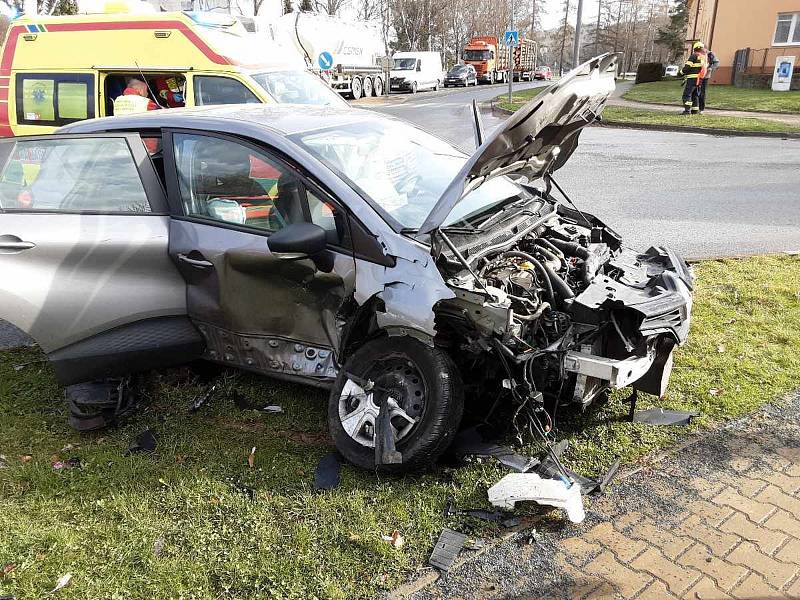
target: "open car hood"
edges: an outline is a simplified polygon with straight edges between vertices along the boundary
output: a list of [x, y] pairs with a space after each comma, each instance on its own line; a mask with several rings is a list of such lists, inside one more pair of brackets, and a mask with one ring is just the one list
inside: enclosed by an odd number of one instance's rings
[[532, 181], [560, 168], [574, 152], [582, 128], [595, 121], [601, 112], [606, 100], [614, 92], [617, 55], [608, 53], [591, 59], [575, 68], [518, 110], [489, 136], [467, 161], [445, 190], [419, 229], [419, 234], [428, 234], [439, 226], [463, 197], [489, 179], [512, 173], [525, 176]]

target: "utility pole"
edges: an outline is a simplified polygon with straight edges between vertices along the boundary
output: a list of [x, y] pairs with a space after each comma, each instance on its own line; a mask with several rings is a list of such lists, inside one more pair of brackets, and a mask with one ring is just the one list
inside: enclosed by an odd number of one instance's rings
[[573, 68], [577, 67], [580, 62], [581, 36], [581, 27], [583, 4], [583, 0], [578, 0], [575, 33], [574, 37], [573, 56]]
[[[508, 103], [513, 103], [512, 97], [513, 71], [513, 53], [514, 47], [512, 43], [509, 43], [508, 48], [509, 53], [507, 74], [508, 78]], [[514, 31], [514, 1], [511, 0], [510, 27], [509, 31]]]

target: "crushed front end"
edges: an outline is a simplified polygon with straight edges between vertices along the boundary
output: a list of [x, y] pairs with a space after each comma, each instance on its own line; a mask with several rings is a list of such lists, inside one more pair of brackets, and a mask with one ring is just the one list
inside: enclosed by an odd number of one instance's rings
[[519, 403], [544, 406], [551, 417], [559, 405], [572, 404], [584, 408], [596, 400], [606, 398], [610, 390], [626, 387], [660, 396], [664, 393], [671, 372], [673, 348], [687, 340], [692, 304], [693, 274], [684, 260], [668, 248], [654, 247], [639, 253], [623, 247], [619, 236], [593, 216], [567, 207], [541, 192], [535, 199], [500, 216], [495, 226], [479, 232], [440, 230], [433, 250], [440, 270], [457, 298], [439, 303], [436, 308], [437, 343], [448, 347], [460, 365], [473, 394], [493, 398], [505, 390]]

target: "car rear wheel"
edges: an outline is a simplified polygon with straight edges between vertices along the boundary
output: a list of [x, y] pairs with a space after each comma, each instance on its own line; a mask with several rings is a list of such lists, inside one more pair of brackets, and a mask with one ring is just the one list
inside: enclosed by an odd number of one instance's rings
[[[399, 473], [420, 470], [434, 463], [449, 446], [458, 430], [463, 412], [463, 386], [457, 369], [447, 353], [409, 337], [378, 338], [367, 343], [349, 358], [340, 372], [329, 397], [328, 412], [329, 429], [338, 450], [351, 463], [369, 470], [375, 469], [375, 432], [381, 406], [390, 398], [397, 404], [390, 404], [390, 422], [393, 429], [397, 451], [402, 454], [402, 464], [379, 465], [382, 471]], [[371, 390], [365, 390], [367, 382], [371, 382]]]
[[418, 89], [418, 86], [416, 82], [412, 82], [411, 87], [410, 89], [412, 94], [416, 94]]
[[363, 87], [362, 84], [362, 80], [358, 77], [354, 77], [351, 82], [351, 94], [353, 99], [356, 100], [360, 99], [362, 96]]

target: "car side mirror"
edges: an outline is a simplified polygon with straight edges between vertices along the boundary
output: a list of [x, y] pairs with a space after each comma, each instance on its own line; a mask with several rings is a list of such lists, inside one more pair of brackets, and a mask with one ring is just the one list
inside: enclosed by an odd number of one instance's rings
[[416, 71], [419, 72], [421, 72], [421, 63], [417, 63]]
[[327, 242], [326, 231], [321, 227], [311, 223], [293, 223], [270, 235], [266, 243], [271, 253], [279, 259], [294, 260], [314, 257], [325, 251]]

